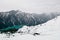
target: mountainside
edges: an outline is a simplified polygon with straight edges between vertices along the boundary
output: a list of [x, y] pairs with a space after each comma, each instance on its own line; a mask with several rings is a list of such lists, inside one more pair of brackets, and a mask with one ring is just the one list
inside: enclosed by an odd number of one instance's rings
[[[24, 25], [29, 26], [34, 26], [40, 24], [42, 24], [56, 17], [60, 15], [60, 13], [56, 13], [44, 14], [45, 13], [39, 14], [34, 13], [36, 14], [31, 13], [33, 14], [23, 12], [16, 10], [17, 11], [14, 10], [10, 10], [12, 11], [4, 12], [0, 12], [0, 31], [3, 31], [6, 29], [12, 29], [11, 28], [12, 26], [13, 28], [14, 29], [18, 30], [20, 28], [22, 28]], [[15, 25], [16, 26], [19, 28], [17, 29], [16, 29]], [[9, 31], [11, 30], [7, 30]], [[21, 25], [22, 25], [22, 26], [21, 27]], [[3, 30], [1, 30], [1, 29], [2, 29]], [[13, 30], [12, 30], [12, 31], [13, 31]]]

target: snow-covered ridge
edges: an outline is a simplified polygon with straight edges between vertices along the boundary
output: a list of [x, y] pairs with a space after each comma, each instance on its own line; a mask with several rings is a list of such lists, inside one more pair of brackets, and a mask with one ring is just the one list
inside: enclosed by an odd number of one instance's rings
[[60, 15], [60, 13], [56, 13], [44, 14], [45, 13], [39, 14], [31, 14], [23, 12], [16, 10], [18, 11], [12, 10], [11, 11], [5, 12], [0, 12], [0, 22], [1, 26], [0, 24], [0, 29], [7, 28], [8, 26], [12, 27], [10, 26], [21, 25], [26, 25], [31, 26], [35, 25], [42, 24], [56, 17]]
[[[23, 12], [22, 12], [18, 10], [14, 11], [16, 10], [10, 10], [12, 11], [4, 12], [0, 12], [0, 31], [5, 32], [9, 32], [7, 31], [12, 32], [16, 31], [15, 32], [18, 30], [18, 29], [23, 27], [24, 25], [29, 26], [35, 26], [36, 25], [45, 23], [50, 20], [56, 18], [54, 17], [60, 16], [60, 13], [56, 13], [44, 14], [45, 13], [39, 14], [31, 14]], [[22, 26], [21, 27], [21, 25], [22, 25]], [[17, 28], [17, 29], [16, 30], [16, 28]]]

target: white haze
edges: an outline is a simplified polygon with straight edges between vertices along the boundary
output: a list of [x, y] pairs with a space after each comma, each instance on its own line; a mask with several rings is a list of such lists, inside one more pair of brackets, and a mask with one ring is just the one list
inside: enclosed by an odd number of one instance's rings
[[24, 12], [35, 13], [48, 12], [60, 12], [60, 0], [0, 0], [0, 11], [4, 11], [15, 10], [20, 10]]

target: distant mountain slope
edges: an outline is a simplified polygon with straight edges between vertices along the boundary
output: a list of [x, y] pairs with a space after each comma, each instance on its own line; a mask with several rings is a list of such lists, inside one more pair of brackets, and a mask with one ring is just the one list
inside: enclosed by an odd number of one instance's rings
[[[12, 11], [4, 12], [0, 12], [0, 29], [5, 29], [11, 27], [13, 27], [19, 25], [23, 25], [32, 26], [45, 23], [46, 22], [60, 15], [60, 13], [56, 13], [44, 14], [45, 13], [39, 14], [35, 14], [37, 13], [33, 14], [27, 13], [16, 10], [17, 11], [13, 10], [10, 10]], [[19, 27], [22, 28], [24, 26]]]

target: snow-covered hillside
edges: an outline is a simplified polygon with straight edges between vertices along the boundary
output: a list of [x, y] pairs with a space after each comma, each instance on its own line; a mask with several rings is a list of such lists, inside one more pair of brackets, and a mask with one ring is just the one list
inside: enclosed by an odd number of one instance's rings
[[[33, 14], [23, 12], [18, 10], [13, 10], [5, 12], [0, 12], [0, 31], [6, 32], [4, 31], [7, 27], [7, 29], [10, 27], [10, 28], [13, 27], [18, 26], [18, 28], [15, 30], [19, 30], [18, 29], [23, 27], [19, 25], [21, 25], [34, 26], [35, 25], [42, 24], [50, 20], [56, 18], [54, 17], [60, 16], [60, 13], [56, 12], [57, 13], [49, 13], [51, 14], [43, 13], [42, 14], [32, 13]], [[19, 26], [20, 26], [21, 27], [19, 27]], [[2, 31], [2, 29], [3, 29], [3, 30]], [[6, 30], [6, 31], [7, 31], [7, 30]]]
[[[60, 40], [60, 16], [58, 16], [58, 17], [47, 22], [41, 25], [38, 25], [29, 27], [25, 26], [17, 31], [18, 32], [12, 35], [16, 35], [14, 36], [11, 35], [8, 39], [7, 36], [4, 34], [0, 34], [0, 40]], [[40, 33], [40, 35], [35, 35], [35, 36], [31, 34], [35, 34], [33, 33]], [[17, 33], [21, 31], [22, 31], [21, 33]], [[21, 34], [22, 34], [22, 35], [21, 36]]]

